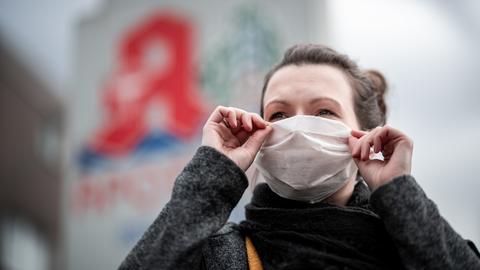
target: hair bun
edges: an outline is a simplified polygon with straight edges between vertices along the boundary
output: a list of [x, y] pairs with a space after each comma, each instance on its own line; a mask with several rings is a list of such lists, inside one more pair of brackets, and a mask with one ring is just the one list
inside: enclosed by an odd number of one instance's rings
[[367, 76], [371, 82], [373, 87], [373, 89], [377, 95], [377, 102], [379, 107], [383, 114], [384, 115], [386, 115], [387, 107], [384, 96], [385, 96], [386, 92], [387, 92], [388, 86], [387, 82], [383, 74], [376, 70], [366, 70], [365, 72]]

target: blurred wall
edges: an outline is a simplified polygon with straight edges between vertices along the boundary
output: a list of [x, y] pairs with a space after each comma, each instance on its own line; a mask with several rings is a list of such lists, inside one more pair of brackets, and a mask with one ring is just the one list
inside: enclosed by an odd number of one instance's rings
[[[61, 269], [61, 262], [63, 240], [62, 227], [62, 186], [63, 182], [61, 157], [63, 153], [62, 145], [63, 137], [64, 109], [61, 103], [30, 71], [17, 61], [0, 41], [0, 179], [1, 183], [0, 194], [0, 262], [7, 269], [27, 269], [37, 262], [43, 262], [38, 265], [39, 269]], [[24, 262], [22, 258], [29, 259]]]
[[29, 0], [0, 0], [0, 39], [5, 39], [5, 46], [12, 48], [11, 52], [17, 60], [28, 67], [31, 73], [41, 81], [55, 95], [63, 99], [68, 97], [70, 90], [69, 80], [71, 80], [73, 67], [74, 28], [80, 17], [90, 13], [99, 8], [103, 0], [72, 0], [68, 1], [54, 0], [33, 1]]

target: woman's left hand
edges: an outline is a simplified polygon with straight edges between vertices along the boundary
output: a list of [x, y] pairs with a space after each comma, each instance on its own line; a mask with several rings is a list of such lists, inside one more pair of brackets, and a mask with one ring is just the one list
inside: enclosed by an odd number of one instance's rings
[[[395, 177], [411, 173], [411, 164], [413, 148], [413, 141], [400, 131], [389, 126], [378, 127], [368, 132], [362, 131], [352, 130], [351, 135], [348, 140], [350, 150], [361, 174], [372, 191], [394, 179]], [[375, 153], [381, 152], [385, 160], [370, 159], [371, 149], [372, 145]]]

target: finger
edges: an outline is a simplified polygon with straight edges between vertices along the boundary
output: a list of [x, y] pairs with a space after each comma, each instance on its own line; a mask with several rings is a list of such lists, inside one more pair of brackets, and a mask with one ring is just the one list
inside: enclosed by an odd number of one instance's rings
[[383, 146], [382, 154], [384, 158], [384, 160], [389, 160], [394, 151], [394, 147], [393, 143], [388, 143]]
[[239, 125], [238, 126], [234, 128], [230, 128], [232, 133], [232, 134], [236, 135], [237, 134], [244, 129]]
[[378, 135], [380, 136], [382, 140], [385, 144], [392, 140], [394, 140], [401, 137], [406, 137], [407, 136], [398, 130], [386, 125]]
[[[252, 130], [250, 131], [243, 129], [245, 128], [240, 128], [240, 131], [236, 134], [235, 135], [237, 138], [241, 143], [243, 145], [248, 138], [249, 137], [257, 131], [266, 127], [266, 125], [265, 124], [262, 128], [258, 128], [255, 124], [253, 127], [252, 125]], [[250, 113], [251, 119], [253, 124], [255, 118], [255, 114], [254, 113]], [[262, 119], [261, 119], [262, 121], [264, 120]], [[257, 116], [259, 117], [258, 114]]]
[[353, 157], [353, 154], [355, 146], [357, 143], [359, 139], [353, 136], [350, 136], [348, 139], [348, 143], [349, 149], [352, 154]]
[[261, 129], [265, 128], [267, 126], [267, 122], [261, 118], [258, 114], [254, 113], [251, 114], [252, 116], [253, 123], [257, 128]]
[[219, 125], [217, 126], [219, 130], [221, 133], [222, 134], [226, 134], [224, 135], [231, 133], [231, 128], [224, 125]]
[[245, 131], [247, 130], [241, 129], [236, 135], [235, 133], [235, 137], [239, 140], [241, 146], [242, 145], [243, 145], [252, 134], [252, 133]]
[[360, 158], [361, 152], [361, 147], [363, 143], [363, 141], [367, 138], [368, 132], [367, 134], [362, 136], [363, 137], [357, 138], [357, 139], [356, 143], [354, 147], [354, 149], [352, 153], [354, 157], [359, 158]]
[[374, 138], [374, 152], [377, 153], [381, 151], [382, 149], [382, 142], [381, 137], [377, 134]]
[[269, 126], [267, 126], [263, 129], [260, 129], [256, 131], [253, 135], [248, 138], [244, 145], [245, 148], [252, 153], [256, 154], [265, 140], [267, 136], [271, 131], [273, 129]]
[[351, 133], [351, 135], [357, 139], [354, 148], [353, 146], [352, 155], [355, 157], [360, 157], [360, 150], [361, 144], [364, 139], [367, 134], [368, 136], [368, 132], [364, 131], [356, 130], [352, 130]]
[[211, 115], [208, 120], [216, 123], [220, 123], [225, 120], [226, 125], [230, 128], [235, 128], [237, 127], [237, 123], [235, 111], [228, 108], [222, 106], [218, 106]]
[[365, 160], [369, 159], [371, 146], [373, 145], [373, 139], [377, 133], [378, 133], [381, 128], [380, 127], [376, 127], [376, 128], [370, 131], [367, 135], [360, 139], [362, 140], [361, 144], [360, 148], [361, 148], [360, 158], [361, 160]]
[[[229, 110], [234, 111], [236, 116], [237, 122], [237, 126], [244, 128], [249, 125], [253, 130], [253, 125], [251, 124], [250, 125], [247, 123], [251, 122], [249, 119], [250, 118], [249, 113], [244, 110], [234, 107], [229, 107]], [[244, 122], [245, 119], [245, 124]], [[246, 115], [248, 116], [245, 116]]]
[[362, 160], [366, 160], [370, 159], [371, 149], [372, 146], [375, 146], [375, 138], [377, 138], [382, 129], [382, 127], [376, 127], [376, 128], [372, 130], [369, 134], [367, 139], [366, 139], [368, 142], [368, 146], [366, 146], [361, 150], [363, 150], [362, 155]]
[[250, 114], [245, 112], [241, 114], [242, 127], [247, 131], [252, 131], [253, 129], [252, 118]]
[[352, 129], [351, 131], [351, 135], [357, 138], [360, 138], [365, 135], [369, 133], [364, 131], [358, 130], [356, 130]]
[[362, 142], [361, 149], [360, 158], [362, 161], [366, 161], [364, 160], [368, 159], [371, 145], [371, 140], [364, 140], [364, 142]]
[[226, 109], [225, 107], [221, 106], [217, 106], [211, 114], [207, 120], [207, 122], [211, 122], [220, 123], [223, 121], [224, 117], [221, 111]]
[[235, 110], [234, 110], [230, 108], [226, 108], [226, 110], [222, 111], [222, 114], [224, 114], [224, 117], [228, 119], [228, 122], [232, 128], [236, 128], [238, 126], [237, 121], [237, 116]]
[[377, 153], [381, 151], [383, 156], [386, 161], [394, 153], [396, 139], [403, 137], [407, 138], [403, 133], [389, 126], [385, 126], [375, 134], [374, 141], [374, 152]]

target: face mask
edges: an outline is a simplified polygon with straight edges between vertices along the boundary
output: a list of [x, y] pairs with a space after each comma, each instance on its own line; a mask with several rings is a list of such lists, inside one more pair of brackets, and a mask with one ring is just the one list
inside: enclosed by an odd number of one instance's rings
[[256, 175], [262, 177], [274, 192], [285, 198], [313, 203], [322, 201], [343, 187], [352, 176], [357, 173], [357, 168], [351, 156], [348, 146], [348, 139], [351, 129], [341, 122], [316, 116], [299, 115], [271, 124], [272, 132], [263, 144], [254, 161], [257, 171]]

